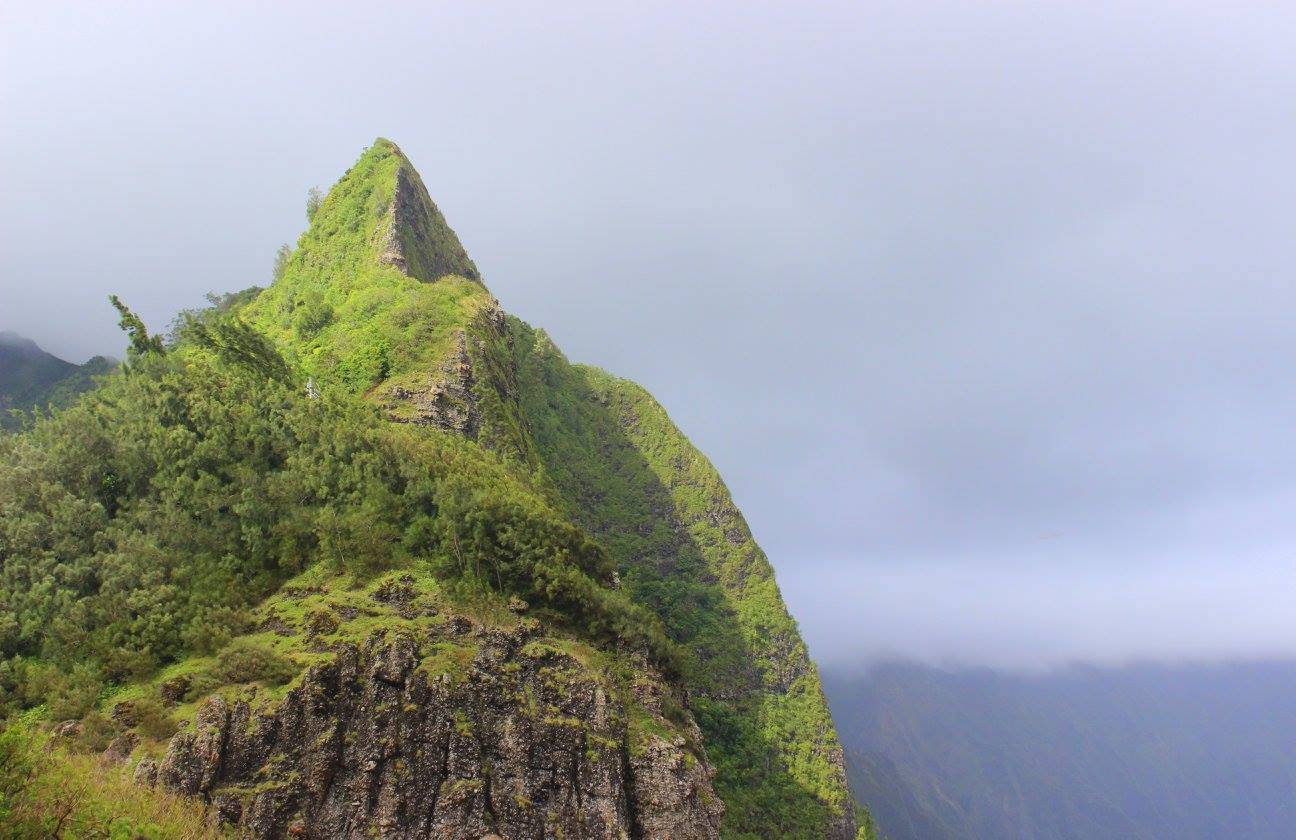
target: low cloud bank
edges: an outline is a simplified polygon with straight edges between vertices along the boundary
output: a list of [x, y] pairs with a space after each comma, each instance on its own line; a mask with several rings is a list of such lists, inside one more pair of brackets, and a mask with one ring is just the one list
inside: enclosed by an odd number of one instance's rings
[[1289, 553], [1239, 564], [1234, 561], [1108, 565], [1095, 570], [929, 562], [897, 567], [857, 567], [846, 571], [835, 565], [810, 566], [811, 574], [785, 578], [782, 585], [817, 660], [830, 667], [852, 669], [898, 658], [947, 667], [984, 666], [1017, 670], [1039, 670], [1079, 663], [1121, 665], [1142, 662], [1201, 662], [1279, 658], [1296, 655], [1296, 613], [1291, 608], [1291, 593], [1296, 590], [1296, 568]]

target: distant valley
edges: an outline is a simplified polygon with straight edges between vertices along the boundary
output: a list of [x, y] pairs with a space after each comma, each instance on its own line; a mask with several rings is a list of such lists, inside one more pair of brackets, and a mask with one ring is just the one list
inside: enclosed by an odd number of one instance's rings
[[862, 674], [825, 673], [825, 687], [844, 748], [853, 792], [868, 805], [889, 840], [1062, 840], [1066, 838], [1134, 838], [1186, 840], [1229, 837], [1263, 839], [1291, 838], [1296, 796], [1296, 661], [1202, 666], [1136, 666], [1112, 669], [1077, 667], [1039, 675], [1014, 675], [984, 670], [950, 671], [910, 664], [889, 664]]

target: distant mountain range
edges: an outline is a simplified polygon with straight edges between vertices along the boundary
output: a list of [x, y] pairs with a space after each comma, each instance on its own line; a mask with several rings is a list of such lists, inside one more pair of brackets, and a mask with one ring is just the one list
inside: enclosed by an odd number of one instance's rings
[[1043, 675], [1011, 675], [984, 670], [952, 672], [914, 665], [890, 665], [859, 675], [825, 674], [825, 686], [844, 747], [853, 791], [870, 809], [889, 840], [1077, 840], [1143, 838], [1161, 840], [1275, 839], [1296, 837], [1296, 662], [1208, 666], [1144, 666], [1115, 669], [1073, 668]]
[[13, 415], [10, 410], [17, 409], [25, 412], [48, 406], [62, 407], [68, 405], [81, 393], [94, 386], [94, 377], [112, 372], [118, 364], [115, 360], [102, 356], [94, 357], [82, 365], [71, 363], [46, 352], [33, 341], [10, 331], [0, 331], [0, 428], [12, 429], [21, 425], [21, 418]]

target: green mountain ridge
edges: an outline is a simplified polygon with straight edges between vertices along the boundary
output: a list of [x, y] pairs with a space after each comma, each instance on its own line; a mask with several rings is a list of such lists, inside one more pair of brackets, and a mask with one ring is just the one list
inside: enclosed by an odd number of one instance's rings
[[[43, 350], [34, 342], [10, 331], [0, 331], [0, 430], [21, 428], [24, 416], [51, 407], [61, 408], [71, 404], [79, 394], [93, 387], [95, 377], [106, 375], [115, 370], [116, 362], [106, 357], [97, 356], [80, 365], [65, 361]], [[11, 414], [12, 409], [21, 413], [17, 416]]]
[[[814, 664], [778, 592], [772, 569], [714, 469], [643, 389], [593, 368], [570, 364], [544, 333], [503, 312], [399, 147], [379, 138], [329, 192], [273, 285], [223, 312], [197, 313], [164, 357], [142, 348], [123, 382], [10, 443], [15, 467], [0, 482], [9, 530], [0, 536], [5, 601], [19, 622], [0, 632], [0, 688], [27, 699], [9, 705], [84, 710], [71, 696], [104, 685], [83, 728], [129, 701], [154, 709], [182, 677], [186, 687], [163, 715], [196, 722], [168, 741], [125, 727], [142, 744], [127, 753], [149, 782], [202, 795], [266, 837], [279, 835], [300, 811], [320, 823], [352, 819], [273, 769], [275, 762], [332, 762], [308, 743], [279, 736], [237, 748], [260, 759], [200, 771], [203, 738], [236, 745], [222, 708], [263, 721], [254, 732], [281, 732], [307, 695], [321, 687], [352, 649], [439, 663], [450, 649], [473, 678], [457, 690], [468, 730], [524, 727], [533, 749], [568, 756], [552, 725], [508, 703], [484, 718], [478, 704], [526, 663], [536, 635], [566, 663], [563, 680], [609, 698], [611, 718], [580, 704], [553, 718], [577, 691], [553, 694], [548, 720], [579, 721], [587, 743], [622, 744], [628, 770], [607, 769], [597, 751], [571, 754], [582, 775], [611, 773], [616, 781], [595, 811], [550, 801], [541, 810], [579, 837], [619, 830], [637, 836], [715, 836], [710, 787], [723, 803], [722, 837], [849, 838], [856, 834], [842, 754]], [[486, 784], [484, 797], [455, 786], [464, 806], [455, 831], [491, 829], [508, 838], [539, 817], [536, 791], [498, 743], [475, 736], [482, 759], [465, 783]], [[369, 819], [397, 821], [420, 806], [394, 766]], [[415, 699], [427, 690], [401, 676], [405, 722], [379, 741], [414, 727], [430, 738], [451, 738]], [[99, 563], [130, 571], [145, 554], [172, 557], [158, 574], [112, 582], [111, 603], [138, 602], [112, 613]], [[81, 543], [96, 561], [49, 592], [32, 586]], [[26, 493], [18, 473], [48, 475], [64, 490], [59, 513]], [[48, 673], [78, 637], [83, 647], [85, 689]], [[489, 790], [496, 775], [531, 806], [511, 814]], [[373, 790], [345, 759], [325, 786]], [[377, 726], [341, 706], [330, 713], [336, 728]], [[105, 437], [84, 456], [63, 442], [90, 430]], [[151, 410], [175, 433], [159, 438], [137, 412]], [[62, 523], [75, 508], [92, 519], [73, 535]], [[178, 515], [196, 523], [177, 533], [157, 529]], [[660, 812], [689, 824], [649, 830]], [[645, 749], [666, 751], [641, 768], [635, 758]], [[86, 476], [105, 469], [114, 476], [108, 488]], [[289, 685], [278, 690], [265, 674], [283, 672]], [[170, 618], [150, 631], [164, 603]], [[678, 767], [667, 780], [650, 767]]]
[[[591, 368], [570, 365], [544, 334], [502, 313], [438, 211], [427, 228], [402, 224], [411, 215], [393, 207], [432, 207], [418, 174], [395, 145], [380, 138], [329, 194], [291, 260], [283, 278], [249, 305], [248, 316], [321, 380], [363, 391], [396, 418], [462, 431], [528, 470], [534, 469], [574, 519], [604, 541], [621, 568], [623, 586], [662, 615], [672, 635], [696, 656], [689, 690], [710, 711], [702, 719], [704, 734], [734, 739], [733, 759], [718, 749], [719, 788], [730, 809], [730, 824], [742, 832], [770, 832], [770, 811], [788, 811], [779, 833], [805, 831], [816, 824], [850, 820], [841, 757], [814, 667], [777, 591], [772, 572], [716, 473], [642, 389]], [[382, 265], [361, 285], [329, 268], [350, 264], [319, 255], [321, 240], [331, 253], [339, 232], [346, 232], [349, 247]], [[299, 313], [321, 299], [333, 314], [319, 332], [295, 329]], [[406, 278], [431, 279], [419, 266], [457, 266], [463, 269], [414, 286]], [[387, 258], [392, 241], [403, 242], [402, 258]], [[380, 217], [374, 233], [366, 237], [363, 219]], [[762, 778], [751, 778], [765, 764], [777, 769]], [[372, 347], [383, 348], [377, 360], [361, 356]], [[356, 382], [360, 369], [372, 378]]]

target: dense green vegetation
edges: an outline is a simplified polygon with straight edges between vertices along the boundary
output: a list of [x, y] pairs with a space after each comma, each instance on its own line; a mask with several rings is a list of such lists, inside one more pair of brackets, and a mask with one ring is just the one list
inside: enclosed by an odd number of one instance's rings
[[[314, 654], [259, 628], [267, 619], [305, 628], [328, 604], [274, 594], [308, 580], [330, 603], [396, 569], [414, 575], [428, 598], [449, 599], [465, 610], [514, 594], [530, 604], [530, 616], [616, 656], [645, 655], [685, 687], [726, 807], [725, 836], [819, 838], [852, 818], [836, 737], [814, 666], [779, 594], [773, 573], [715, 470], [641, 388], [592, 368], [571, 365], [543, 334], [504, 316], [399, 149], [380, 139], [310, 212], [311, 228], [276, 260], [274, 285], [212, 299], [208, 311], [182, 313], [166, 346], [122, 305], [122, 325], [132, 340], [126, 371], [73, 406], [0, 443], [0, 713], [36, 709], [50, 720], [80, 717], [104, 731], [100, 709], [123, 694], [153, 702], [159, 683], [183, 673], [189, 681], [185, 703], [230, 682], [281, 685]], [[463, 434], [445, 432], [424, 403], [436, 400], [466, 418]]]
[[670, 665], [675, 655], [655, 619], [608, 586], [612, 566], [603, 550], [483, 451], [449, 435], [384, 424], [374, 410], [343, 394], [311, 399], [289, 378], [276, 352], [232, 316], [195, 323], [191, 341], [169, 353], [133, 351], [129, 375], [112, 380], [74, 407], [0, 443], [0, 697], [10, 710], [46, 704], [53, 718], [80, 717], [92, 708], [105, 685], [141, 678], [187, 654], [212, 652], [248, 627], [248, 611], [287, 578], [319, 562], [361, 577], [422, 557], [455, 579], [468, 579], [531, 599], [591, 636], [630, 643]]
[[[280, 278], [248, 307], [247, 318], [273, 339], [292, 364], [321, 383], [360, 394], [381, 384], [414, 386], [447, 357], [458, 329], [492, 298], [481, 285], [469, 279], [444, 277], [435, 283], [419, 282], [382, 257], [399, 236], [393, 207], [397, 181], [409, 164], [392, 143], [380, 139], [366, 152], [311, 213], [312, 223], [283, 265]], [[442, 241], [421, 243], [429, 248], [440, 244], [463, 250], [438, 214], [436, 234]], [[416, 256], [420, 242], [406, 247], [407, 261], [417, 265], [438, 262], [430, 255]], [[471, 277], [476, 271], [465, 255], [462, 262], [450, 263]]]

